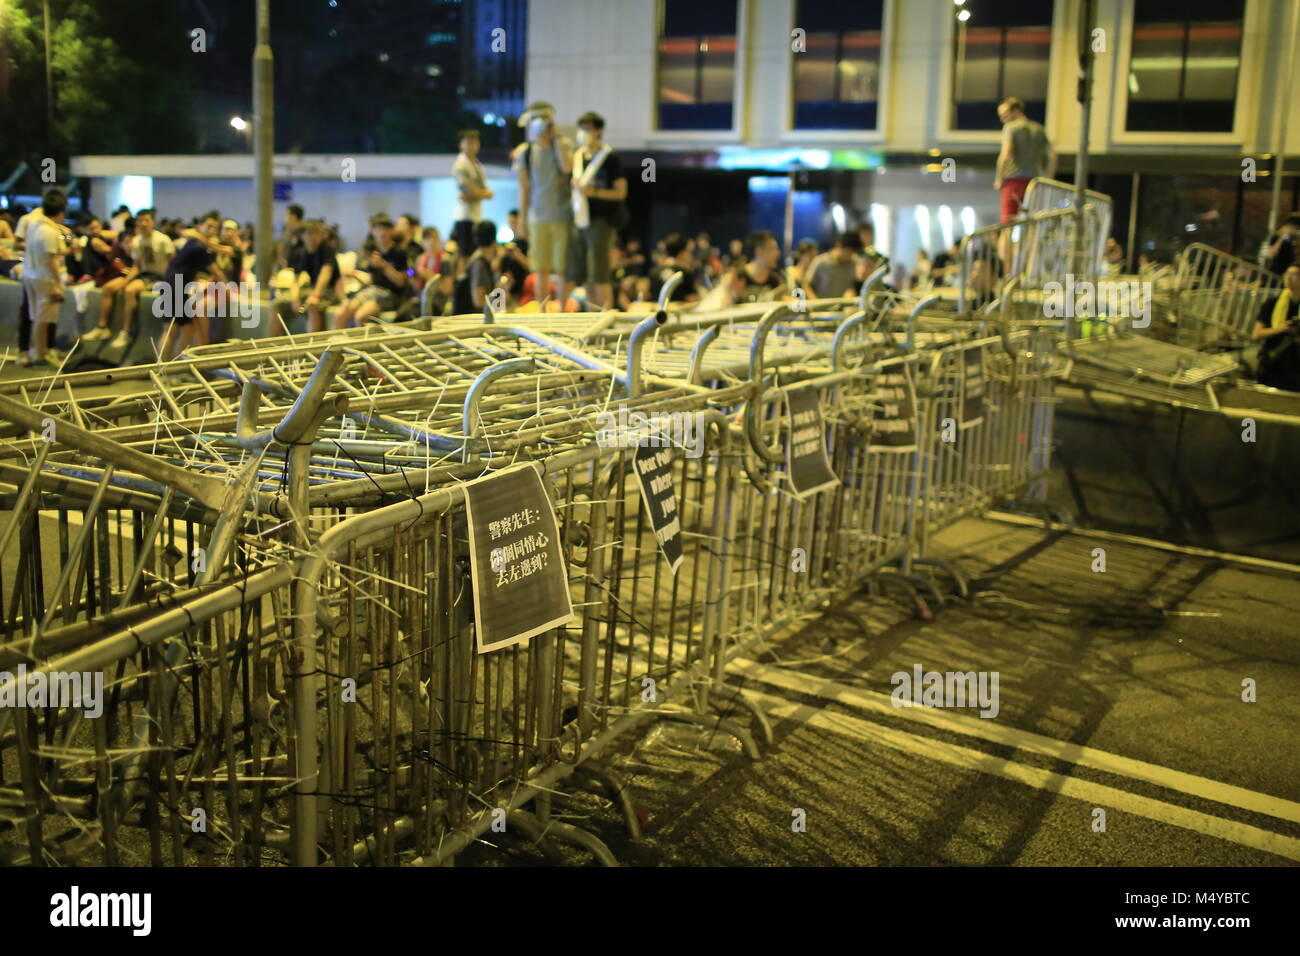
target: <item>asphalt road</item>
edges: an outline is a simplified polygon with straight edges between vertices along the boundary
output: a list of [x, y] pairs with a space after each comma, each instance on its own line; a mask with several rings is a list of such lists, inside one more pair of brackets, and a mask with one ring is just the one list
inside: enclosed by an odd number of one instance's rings
[[[615, 812], [589, 795], [556, 799], [559, 817], [598, 834], [623, 863], [649, 865], [1043, 865], [1055, 866], [1290, 865], [1300, 859], [1300, 782], [1294, 735], [1300, 715], [1300, 653], [1294, 628], [1298, 578], [1150, 548], [981, 520], [967, 520], [937, 539], [935, 548], [969, 577], [971, 599], [950, 598], [924, 622], [898, 596], [857, 595], [765, 652], [739, 661], [731, 673], [772, 716], [776, 742], [753, 762], [730, 737], [663, 723], [611, 762], [627, 782], [646, 825], [643, 841], [630, 842]], [[1000, 708], [996, 718], [980, 718], [977, 708], [895, 708], [891, 676], [920, 664], [925, 671], [998, 671]], [[500, 838], [495, 847], [480, 846], [462, 862], [539, 864], [544, 858], [522, 839]], [[1105, 547], [1106, 572], [1093, 571], [1095, 547]], [[1254, 680], [1256, 701], [1242, 701], [1245, 679]], [[803, 832], [794, 830], [795, 810], [803, 810]]]

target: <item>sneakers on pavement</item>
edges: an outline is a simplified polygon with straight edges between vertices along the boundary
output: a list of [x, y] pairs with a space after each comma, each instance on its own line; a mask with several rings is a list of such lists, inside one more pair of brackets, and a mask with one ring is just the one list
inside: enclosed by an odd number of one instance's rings
[[109, 338], [112, 333], [110, 328], [106, 326], [97, 326], [97, 327], [81, 336], [82, 340], [90, 342], [97, 341]]
[[129, 346], [134, 339], [127, 331], [123, 330], [118, 333], [113, 339], [110, 344], [110, 348], [125, 348]]

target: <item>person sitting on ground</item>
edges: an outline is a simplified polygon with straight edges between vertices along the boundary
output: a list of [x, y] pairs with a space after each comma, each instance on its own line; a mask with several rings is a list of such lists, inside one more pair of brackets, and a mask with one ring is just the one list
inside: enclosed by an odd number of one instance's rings
[[649, 311], [655, 302], [652, 296], [652, 283], [649, 276], [627, 275], [620, 284], [619, 295], [619, 306], [622, 311], [633, 311], [640, 312]]
[[[171, 291], [167, 293], [171, 303], [171, 312], [157, 352], [163, 361], [169, 361], [193, 345], [207, 345], [209, 340], [208, 331], [209, 285], [213, 282], [227, 282], [227, 277], [215, 263], [216, 254], [213, 250], [221, 225], [219, 214], [214, 211], [208, 213], [198, 224], [196, 235], [188, 239], [167, 265], [166, 274], [161, 280]], [[178, 298], [173, 292], [179, 285], [181, 293]]]
[[954, 241], [951, 245], [935, 256], [932, 262], [931, 273], [932, 283], [937, 286], [955, 284], [959, 279], [961, 270], [959, 241]]
[[804, 288], [809, 299], [833, 298], [855, 294], [858, 289], [858, 258], [861, 251], [857, 244], [858, 238], [855, 233], [841, 233], [836, 236], [830, 250], [814, 259], [808, 271]]
[[302, 244], [293, 248], [289, 265], [294, 274], [289, 296], [293, 311], [307, 313], [307, 331], [314, 332], [322, 330], [325, 309], [338, 302], [335, 285], [339, 277], [339, 269], [335, 252], [326, 240], [326, 228], [318, 219], [305, 222], [302, 234]]
[[498, 269], [510, 280], [506, 287], [512, 300], [517, 305], [529, 275], [533, 274], [533, 266], [523, 247], [518, 240], [506, 242]]
[[114, 349], [125, 348], [131, 344], [140, 296], [146, 291], [150, 291], [163, 277], [169, 263], [175, 254], [173, 242], [155, 228], [155, 213], [153, 209], [142, 209], [135, 218], [135, 232], [130, 249], [131, 265], [125, 275], [124, 294], [124, 315], [122, 328], [108, 346]]
[[924, 291], [931, 287], [931, 261], [923, 248], [919, 248], [916, 253], [916, 257], [913, 272], [909, 281], [909, 290]]
[[1252, 339], [1259, 344], [1257, 380], [1265, 386], [1300, 392], [1300, 263], [1288, 266], [1283, 276], [1283, 289], [1279, 295], [1263, 303], [1258, 312]]
[[640, 240], [633, 237], [628, 239], [624, 251], [623, 259], [625, 275], [641, 277], [649, 275], [649, 270], [646, 257], [641, 245]]
[[287, 267], [292, 257], [303, 244], [303, 229], [305, 212], [302, 206], [297, 204], [292, 204], [287, 207], [282, 235], [277, 247], [277, 260], [281, 266]]
[[500, 249], [496, 241], [496, 224], [489, 220], [482, 220], [474, 224], [472, 233], [475, 249], [468, 261], [463, 276], [457, 281], [453, 301], [453, 313], [459, 315], [482, 313], [490, 293], [496, 287]]
[[438, 271], [427, 294], [427, 314], [434, 317], [444, 317], [453, 313], [453, 305], [456, 282], [457, 264], [455, 255], [444, 255], [438, 266]]
[[393, 234], [395, 244], [400, 248], [408, 263], [407, 270], [411, 275], [422, 252], [422, 247], [419, 240], [420, 234], [420, 223], [418, 218], [409, 212], [399, 216], [395, 224]]
[[415, 265], [417, 284], [422, 288], [431, 279], [440, 274], [440, 266], [443, 256], [443, 251], [440, 233], [436, 227], [430, 226], [424, 228], [422, 236], [423, 251], [416, 261]]
[[768, 299], [786, 286], [779, 267], [780, 257], [780, 246], [773, 234], [766, 231], [759, 231], [750, 235], [746, 243], [749, 256], [744, 268], [746, 287], [739, 300], [743, 302], [753, 302]]
[[1277, 232], [1266, 241], [1264, 255], [1265, 267], [1277, 275], [1284, 275], [1289, 266], [1296, 260], [1295, 246], [1300, 240], [1300, 214], [1293, 213], [1286, 218]]
[[672, 232], [662, 240], [665, 257], [655, 276], [651, 291], [652, 297], [656, 300], [663, 286], [673, 274], [679, 271], [683, 273], [683, 279], [671, 293], [668, 301], [683, 304], [694, 304], [700, 300], [702, 293], [698, 269], [693, 258], [690, 241], [682, 232]]
[[397, 310], [412, 293], [407, 271], [408, 265], [406, 255], [394, 242], [394, 223], [387, 215], [380, 213], [370, 220], [370, 238], [373, 243], [373, 249], [359, 266], [369, 270], [371, 283], [358, 291], [341, 306], [334, 320], [334, 329], [346, 328], [354, 321], [358, 323], [376, 319], [384, 312]]
[[80, 336], [85, 341], [96, 341], [108, 338], [111, 334], [110, 327], [114, 308], [126, 284], [126, 263], [121, 257], [118, 244], [105, 234], [99, 219], [91, 215], [85, 226], [87, 241], [82, 253], [83, 267], [101, 293], [100, 312], [96, 327]]
[[787, 268], [787, 284], [790, 288], [801, 287], [806, 287], [811, 268], [818, 255], [818, 247], [816, 242], [809, 238], [802, 239], [796, 248], [794, 262]]
[[7, 213], [0, 215], [0, 259], [9, 259], [13, 255], [15, 244], [15, 239], [11, 224]]

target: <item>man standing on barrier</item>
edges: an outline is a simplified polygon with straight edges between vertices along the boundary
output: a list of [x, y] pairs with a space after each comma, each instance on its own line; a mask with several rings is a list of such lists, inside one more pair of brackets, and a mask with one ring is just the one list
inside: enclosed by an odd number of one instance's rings
[[1002, 143], [996, 166], [994, 187], [1001, 191], [1001, 222], [1006, 223], [1016, 219], [1020, 214], [1028, 184], [1035, 177], [1043, 176], [1050, 178], [1054, 175], [1057, 158], [1043, 126], [1027, 117], [1021, 100], [1012, 96], [998, 106], [998, 116], [1003, 125]]

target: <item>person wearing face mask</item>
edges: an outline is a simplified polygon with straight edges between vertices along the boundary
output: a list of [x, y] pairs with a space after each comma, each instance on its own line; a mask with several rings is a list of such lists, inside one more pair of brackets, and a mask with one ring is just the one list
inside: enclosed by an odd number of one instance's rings
[[553, 107], [544, 101], [531, 104], [519, 120], [527, 131], [527, 140], [512, 153], [512, 166], [519, 177], [520, 207], [524, 213], [517, 236], [529, 240], [529, 250], [535, 269], [535, 287], [539, 301], [548, 298], [549, 281], [553, 276], [557, 296], [563, 301], [566, 293], [565, 276], [572, 221], [571, 202], [571, 182], [574, 147], [572, 141], [556, 133]]
[[587, 112], [578, 121], [578, 148], [573, 161], [573, 208], [578, 240], [575, 244], [576, 280], [588, 287], [590, 308], [614, 308], [610, 259], [612, 246], [618, 231], [627, 224], [626, 206], [627, 182], [620, 159], [603, 140], [604, 119], [594, 112]]

